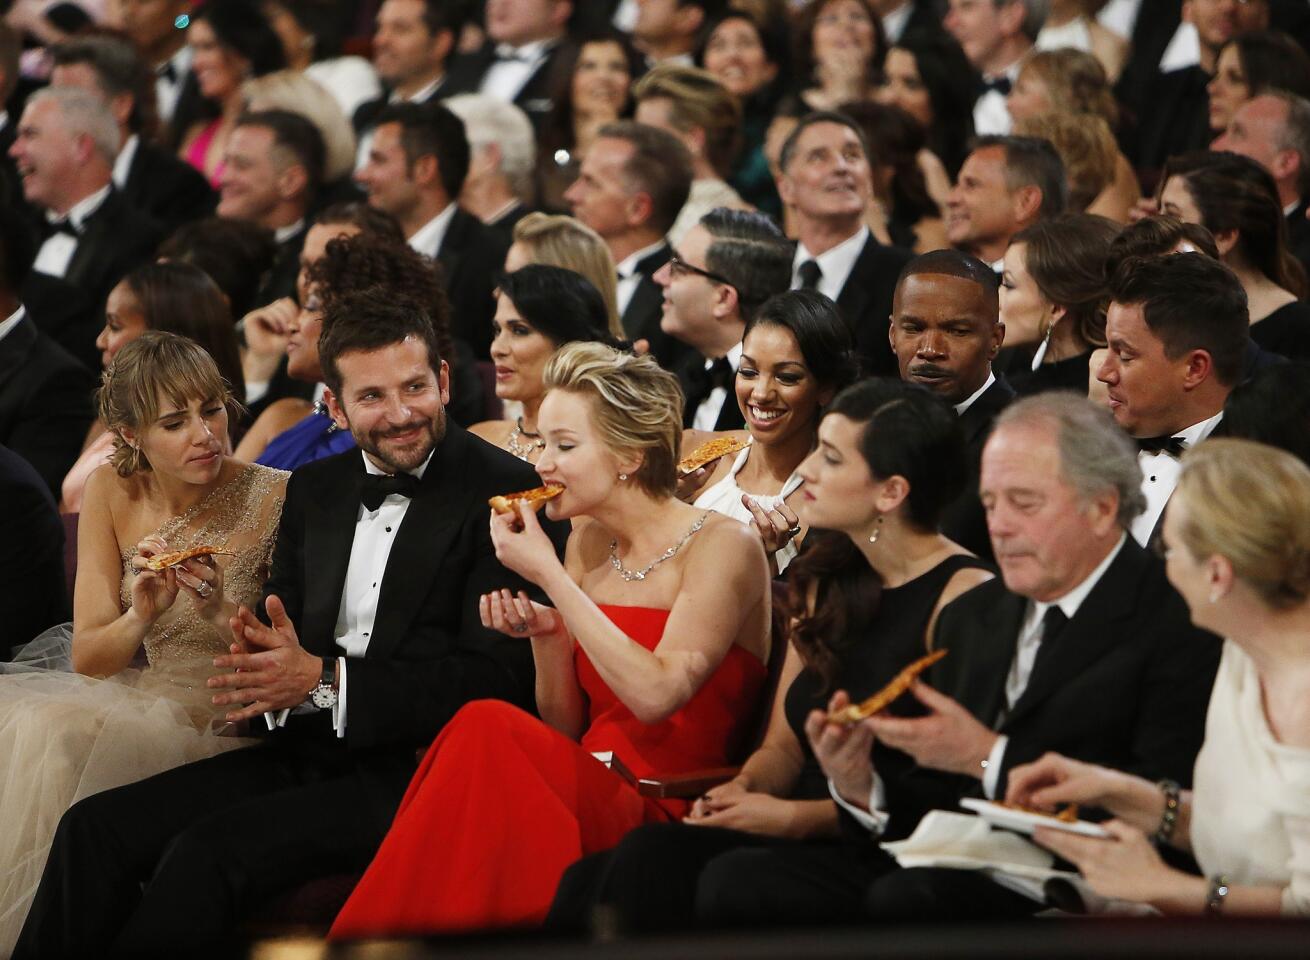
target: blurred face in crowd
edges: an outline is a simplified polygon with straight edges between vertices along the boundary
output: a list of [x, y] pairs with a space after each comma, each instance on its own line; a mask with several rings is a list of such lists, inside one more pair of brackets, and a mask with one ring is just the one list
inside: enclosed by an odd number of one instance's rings
[[339, 398], [328, 393], [327, 401], [335, 422], [341, 429], [349, 429], [359, 447], [367, 453], [376, 466], [389, 472], [412, 471], [424, 462], [445, 433], [444, 405], [449, 402], [449, 371], [443, 360], [439, 373], [432, 368], [426, 344], [412, 335], [401, 341], [371, 351], [351, 350], [337, 356], [337, 367], [342, 379]]
[[986, 291], [974, 281], [948, 275], [925, 273], [906, 276], [896, 289], [890, 328], [890, 343], [897, 357], [901, 379], [921, 384], [953, 404], [962, 402], [980, 389], [990, 373], [990, 365], [1004, 338], [1005, 326], [997, 321], [995, 307], [991, 305]]
[[1296, 152], [1279, 148], [1285, 137], [1288, 112], [1285, 102], [1271, 96], [1262, 95], [1251, 99], [1237, 109], [1223, 134], [1214, 141], [1212, 149], [1218, 151], [1226, 150], [1243, 155], [1257, 162], [1279, 180], [1288, 177], [1295, 170]]
[[581, 166], [578, 179], [565, 192], [564, 199], [571, 204], [573, 216], [605, 238], [620, 234], [630, 229], [639, 218], [624, 172], [625, 166], [631, 158], [634, 148], [629, 142], [617, 138], [599, 137], [586, 154]]
[[1228, 44], [1219, 54], [1215, 75], [1206, 87], [1209, 97], [1209, 123], [1212, 130], [1225, 130], [1237, 109], [1251, 97], [1251, 90], [1244, 73], [1236, 45]]
[[423, 0], [386, 0], [379, 9], [373, 41], [373, 62], [379, 76], [387, 85], [396, 86], [439, 72], [451, 47], [452, 39], [448, 33], [431, 34], [423, 18], [424, 8]]
[[392, 122], [379, 125], [376, 129], [365, 164], [355, 173], [355, 180], [367, 195], [369, 204], [403, 221], [419, 202], [419, 193], [401, 141], [402, 124]]
[[713, 237], [702, 225], [697, 224], [686, 233], [674, 254], [679, 263], [667, 262], [656, 271], [653, 278], [663, 289], [663, 310], [660, 329], [705, 353], [713, 344], [716, 328], [716, 316], [729, 308], [725, 300], [728, 287], [696, 271], [707, 269], [706, 259]]
[[240, 125], [233, 130], [226, 147], [217, 213], [221, 216], [272, 226], [267, 220], [282, 200], [279, 182], [282, 173], [275, 157], [273, 132], [265, 127], [253, 125]]
[[118, 0], [118, 14], [121, 27], [135, 45], [144, 51], [150, 51], [167, 45], [174, 31], [181, 33], [175, 26], [176, 18], [191, 8], [190, 0]]
[[119, 350], [128, 343], [140, 337], [148, 328], [144, 312], [139, 301], [125, 281], [120, 281], [110, 292], [105, 304], [105, 325], [94, 343], [101, 352], [102, 367], [107, 368]]
[[1160, 212], [1177, 218], [1185, 222], [1204, 226], [1201, 212], [1192, 195], [1184, 177], [1180, 176], [1172, 176], [1166, 180], [1160, 192], [1159, 203]]
[[1005, 342], [1006, 346], [1032, 344], [1042, 340], [1063, 311], [1051, 303], [1041, 291], [1027, 268], [1027, 243], [1012, 243], [1005, 253], [1003, 277], [999, 294], [1000, 316], [1005, 328]]
[[1040, 602], [1052, 602], [1068, 593], [1092, 572], [1120, 533], [1116, 522], [1117, 496], [1111, 491], [1086, 501], [1064, 476], [1055, 426], [1047, 421], [1002, 424], [993, 431], [983, 450], [980, 477], [980, 494], [996, 559], [1008, 590]]
[[877, 482], [860, 450], [860, 444], [866, 425], [837, 413], [826, 415], [818, 426], [818, 445], [802, 463], [797, 472], [804, 481], [796, 514], [802, 522], [813, 528], [833, 530], [856, 535], [866, 535], [877, 514], [872, 505], [876, 496]]
[[495, 316], [492, 321], [493, 339], [489, 353], [495, 368], [495, 390], [497, 398], [534, 402], [540, 400], [544, 392], [542, 381], [545, 365], [557, 348], [557, 344], [534, 327], [521, 314], [510, 298], [503, 293], [498, 293]]
[[1238, 12], [1241, 5], [1238, 0], [1185, 0], [1182, 11], [1183, 20], [1194, 24], [1199, 35], [1200, 42], [1213, 50], [1217, 50], [1238, 32]]
[[809, 369], [793, 332], [785, 326], [772, 323], [761, 323], [752, 328], [743, 343], [743, 352], [734, 383], [737, 402], [744, 415], [747, 426], [756, 442], [767, 444], [785, 442], [801, 431], [812, 432], [821, 407], [832, 399], [833, 391], [820, 386]]
[[992, 62], [1005, 42], [1017, 29], [1023, 18], [1023, 4], [1014, 0], [949, 0], [949, 9], [942, 23], [955, 38], [972, 64], [980, 70], [985, 71], [994, 65]]
[[1007, 99], [1007, 108], [1012, 120], [1017, 122], [1050, 113], [1055, 109], [1049, 88], [1045, 81], [1033, 69], [1025, 69], [1020, 72], [1011, 92]]
[[1269, 29], [1270, 19], [1269, 0], [1247, 0], [1238, 3], [1235, 18], [1236, 25], [1235, 34], [1254, 30], [1264, 30]]
[[909, 114], [926, 130], [934, 123], [934, 114], [930, 95], [919, 72], [915, 55], [902, 48], [891, 48], [884, 63], [883, 81], [877, 92], [877, 98], [880, 103], [897, 107]]
[[990, 146], [973, 151], [962, 166], [956, 183], [947, 196], [947, 236], [954, 247], [974, 252], [989, 244], [1007, 241], [1018, 229], [1014, 197], [1006, 182], [1005, 149], [1000, 146]]
[[191, 25], [188, 32], [188, 40], [193, 52], [192, 70], [201, 94], [208, 99], [220, 101], [237, 91], [250, 72], [250, 62], [234, 51], [221, 44], [213, 30], [205, 20], [198, 20]]
[[628, 91], [632, 81], [629, 62], [623, 50], [617, 43], [602, 41], [584, 44], [574, 68], [571, 92], [575, 115], [587, 118], [618, 118], [628, 98]]
[[1189, 423], [1177, 423], [1179, 404], [1185, 393], [1185, 383], [1191, 364], [1191, 353], [1185, 353], [1172, 360], [1166, 356], [1163, 342], [1147, 326], [1142, 305], [1111, 304], [1107, 312], [1106, 334], [1108, 347], [1096, 377], [1108, 387], [1109, 406], [1115, 420], [1133, 437], [1153, 437], [1187, 427]]
[[855, 56], [866, 65], [876, 56], [876, 34], [872, 20], [865, 6], [857, 0], [830, 0], [821, 10], [815, 21], [812, 39], [813, 56], [816, 63], [823, 64], [835, 58]]
[[487, 0], [485, 18], [487, 34], [495, 42], [520, 46], [530, 42], [552, 38], [562, 33], [573, 6], [568, 0]]
[[731, 17], [720, 22], [710, 35], [704, 54], [704, 66], [732, 93], [740, 98], [746, 98], [754, 94], [774, 80], [777, 74], [777, 65], [770, 61], [760, 36], [753, 24], [747, 20]]
[[637, 16], [632, 32], [634, 39], [642, 43], [666, 43], [681, 36], [694, 34], [702, 19], [695, 8], [682, 6], [679, 0], [637, 0]]
[[65, 128], [60, 107], [50, 99], [30, 104], [24, 110], [10, 154], [15, 161], [17, 171], [21, 179], [24, 197], [31, 204], [63, 215], [71, 204], [67, 202], [62, 185], [71, 180], [85, 150]]
[[850, 219], [853, 224], [861, 219], [870, 200], [872, 185], [870, 164], [858, 134], [847, 125], [831, 122], [818, 122], [805, 127], [800, 133], [779, 183], [780, 197], [805, 217]]

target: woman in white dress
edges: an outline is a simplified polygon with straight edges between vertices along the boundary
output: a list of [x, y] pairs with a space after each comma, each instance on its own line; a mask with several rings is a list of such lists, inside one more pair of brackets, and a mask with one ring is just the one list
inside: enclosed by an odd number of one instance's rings
[[[1011, 772], [1007, 800], [1042, 807], [1072, 802], [1103, 807], [1118, 818], [1106, 824], [1110, 840], [1086, 838], [1047, 829], [1037, 831], [1036, 840], [1078, 866], [1093, 889], [1103, 896], [1146, 903], [1169, 914], [1310, 915], [1310, 468], [1290, 454], [1245, 440], [1216, 439], [1188, 453], [1163, 526], [1169, 578], [1189, 605], [1194, 623], [1227, 638], [1208, 713], [1205, 742], [1197, 759], [1192, 792], [1051, 754]], [[1165, 865], [1150, 838], [1193, 853], [1205, 876], [1191, 875]]]
[[[215, 656], [227, 653], [232, 640], [228, 621], [238, 606], [256, 601], [267, 573], [288, 474], [226, 457], [229, 394], [211, 357], [194, 340], [153, 330], [122, 348], [107, 373], [99, 396], [101, 417], [117, 439], [113, 459], [90, 476], [78, 531], [78, 567], [71, 638], [66, 627], [47, 632], [26, 647], [0, 680], [0, 957], [10, 954], [38, 883], [56, 824], [69, 805], [82, 798], [226, 750], [249, 745], [223, 723], [205, 685]], [[157, 573], [146, 568], [151, 556], [203, 545], [225, 551], [222, 556], [196, 558]]]
[[[754, 525], [763, 542], [775, 575], [782, 573], [796, 554], [803, 530], [792, 503], [802, 483], [796, 470], [815, 446], [822, 410], [840, 390], [854, 380], [858, 370], [848, 329], [832, 301], [812, 291], [792, 291], [768, 299], [746, 324], [741, 358], [734, 380], [734, 393], [749, 432], [750, 445], [733, 458], [725, 457], [705, 468], [704, 485], [695, 496], [694, 504]], [[714, 435], [695, 432], [684, 439], [683, 449], [689, 451]]]

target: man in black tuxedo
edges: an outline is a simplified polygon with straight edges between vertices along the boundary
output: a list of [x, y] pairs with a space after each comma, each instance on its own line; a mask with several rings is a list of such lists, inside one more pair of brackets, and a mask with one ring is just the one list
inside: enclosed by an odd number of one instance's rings
[[27, 460], [35, 469], [58, 501], [64, 476], [76, 460], [94, 414], [92, 398], [96, 380], [84, 366], [45, 333], [24, 303], [24, 278], [29, 275], [35, 248], [26, 223], [17, 211], [0, 206], [0, 442]]
[[98, 309], [114, 285], [131, 269], [151, 259], [162, 233], [155, 221], [130, 205], [113, 187], [111, 171], [121, 143], [118, 125], [96, 96], [79, 89], [45, 88], [28, 99], [11, 154], [22, 177], [24, 198], [42, 214], [42, 242], [33, 266], [35, 271], [66, 280], [82, 289]]
[[[533, 696], [531, 655], [525, 645], [481, 626], [479, 595], [524, 584], [496, 562], [487, 521], [487, 497], [534, 484], [532, 468], [447, 422], [448, 370], [439, 358], [432, 325], [417, 307], [389, 302], [384, 293], [366, 292], [342, 299], [325, 320], [320, 356], [333, 395], [332, 416], [354, 435], [361, 449], [317, 462], [292, 475], [259, 615], [243, 609], [232, 622], [241, 652], [216, 659], [215, 702], [231, 709], [227, 717], [269, 728], [266, 744], [221, 755], [82, 801], [65, 814], [14, 957], [175, 954], [182, 946], [219, 950], [233, 938], [240, 918], [276, 893], [320, 875], [364, 869], [382, 840], [422, 750], [462, 704], [490, 696], [530, 707]], [[564, 542], [562, 525], [547, 524], [558, 547]]]
[[1145, 508], [1130, 529], [1139, 543], [1147, 544], [1157, 537], [1165, 506], [1181, 473], [1178, 459], [1185, 450], [1222, 430], [1223, 407], [1232, 389], [1241, 381], [1250, 339], [1247, 300], [1239, 280], [1226, 266], [1200, 253], [1185, 253], [1159, 258], [1125, 261], [1112, 280], [1106, 330], [1108, 350], [1096, 375], [1106, 386], [1114, 419], [1138, 444]]
[[1014, 397], [1013, 388], [991, 368], [1004, 338], [1004, 325], [999, 318], [998, 288], [994, 274], [981, 262], [957, 251], [943, 250], [921, 255], [906, 266], [897, 285], [889, 337], [902, 379], [921, 384], [950, 402], [959, 416], [966, 440], [969, 476], [965, 491], [944, 513], [941, 527], [943, 534], [981, 556], [991, 557], [991, 543], [978, 495], [978, 480], [982, 450], [996, 416]]
[[[456, 91], [447, 80], [447, 64], [466, 15], [462, 5], [441, 0], [386, 0], [378, 10], [373, 42], [373, 63], [380, 79], [388, 89], [388, 94], [361, 104], [355, 111], [353, 122], [357, 134], [364, 139], [376, 124], [378, 116], [389, 103], [406, 102], [425, 104]], [[368, 144], [362, 139], [360, 152], [361, 164], [368, 153]]]
[[130, 44], [111, 35], [74, 38], [51, 49], [54, 65], [51, 75], [51, 85], [77, 87], [98, 96], [117, 121], [122, 143], [112, 171], [113, 184], [126, 201], [163, 225], [168, 231], [212, 212], [217, 199], [206, 178], [190, 165], [152, 141], [144, 119], [153, 112], [138, 98], [153, 97], [153, 88], [141, 59]]
[[1024, 61], [1031, 51], [1045, 12], [1045, 5], [1033, 0], [992, 0], [988, 3], [969, 0], [949, 0], [943, 25], [957, 41], [982, 80], [973, 109], [973, 129], [981, 136], [1009, 134], [1012, 123], [1007, 104], [1007, 97]]
[[273, 231], [279, 248], [272, 268], [256, 297], [257, 306], [295, 295], [301, 253], [310, 218], [310, 211], [324, 182], [325, 148], [319, 129], [302, 115], [282, 110], [249, 111], [239, 118], [227, 144], [217, 215], [253, 223]]
[[476, 359], [488, 359], [494, 310], [494, 279], [503, 268], [508, 243], [456, 203], [470, 167], [470, 149], [462, 121], [443, 105], [392, 104], [379, 115], [367, 161], [356, 174], [356, 182], [366, 191], [370, 205], [393, 216], [400, 224], [410, 246], [441, 264], [451, 308], [452, 333], [470, 346]]
[[191, 70], [192, 52], [187, 41], [191, 0], [147, 0], [147, 2], [121, 3], [119, 13], [122, 30], [140, 52], [141, 58], [154, 73], [157, 110], [160, 122], [164, 128], [163, 143], [174, 147], [186, 132], [173, 124], [174, 117], [193, 118], [202, 98]]
[[444, 104], [463, 122], [470, 149], [470, 166], [458, 199], [459, 205], [495, 231], [507, 248], [512, 244], [514, 226], [532, 210], [528, 204], [533, 195], [536, 160], [535, 133], [526, 115], [517, 107], [483, 94], [460, 94], [447, 99]]
[[984, 452], [981, 488], [1002, 576], [967, 592], [941, 611], [932, 643], [950, 654], [912, 689], [919, 709], [881, 714], [850, 729], [826, 723], [818, 711], [807, 720], [807, 731], [842, 813], [847, 842], [740, 850], [720, 858], [701, 875], [697, 901], [704, 920], [720, 923], [852, 920], [861, 917], [890, 922], [998, 921], [1030, 915], [1043, 905], [1003, 887], [978, 871], [929, 868], [904, 869], [869, 840], [904, 838], [933, 809], [956, 810], [963, 795], [1004, 799], [1009, 771], [1050, 751], [1146, 776], [1189, 784], [1220, 652], [1219, 639], [1191, 625], [1186, 605], [1166, 580], [1163, 563], [1133, 541], [1126, 530], [1143, 505], [1132, 446], [1106, 414], [1081, 397], [1056, 393], [1027, 398], [1002, 414]]
[[0, 646], [0, 662], [9, 661], [12, 647], [30, 640], [49, 627], [67, 621], [70, 614], [64, 567], [64, 529], [48, 486], [27, 460], [0, 443], [0, 606], [6, 611], [7, 633], [13, 639]]
[[553, 109], [557, 98], [570, 82], [578, 47], [567, 37], [566, 29], [574, 7], [572, 0], [488, 0], [485, 6], [486, 43], [480, 51], [457, 58], [451, 65], [450, 83], [457, 92], [479, 92], [516, 105], [525, 112], [538, 130]]
[[889, 44], [897, 44], [904, 36], [927, 33], [939, 33], [943, 31], [942, 14], [938, 7], [944, 5], [935, 0], [873, 0], [873, 6], [880, 18]]
[[798, 238], [793, 261], [792, 289], [814, 289], [836, 302], [852, 333], [855, 348], [868, 375], [895, 375], [895, 359], [887, 347], [886, 334], [897, 276], [913, 255], [908, 251], [880, 245], [864, 223], [864, 215], [872, 194], [872, 173], [862, 133], [854, 122], [840, 113], [819, 112], [804, 116], [784, 143], [780, 155], [779, 193], [785, 205], [793, 209]]
[[677, 370], [685, 396], [684, 427], [707, 431], [741, 430], [746, 423], [734, 390], [735, 374], [742, 361], [744, 329], [757, 308], [769, 298], [787, 290], [790, 278], [791, 247], [772, 220], [761, 213], [719, 208], [708, 213], [689, 230], [671, 257], [653, 276], [664, 292], [662, 330], [697, 351]]

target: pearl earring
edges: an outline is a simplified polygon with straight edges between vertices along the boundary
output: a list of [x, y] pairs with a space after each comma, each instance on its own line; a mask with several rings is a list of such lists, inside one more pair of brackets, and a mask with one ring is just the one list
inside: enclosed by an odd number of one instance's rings
[[625, 473], [621, 473], [617, 475], [619, 481], [627, 481], [629, 476]]
[[883, 521], [883, 517], [880, 515], [877, 519], [873, 532], [868, 536], [868, 544], [874, 544], [878, 542], [881, 533]]

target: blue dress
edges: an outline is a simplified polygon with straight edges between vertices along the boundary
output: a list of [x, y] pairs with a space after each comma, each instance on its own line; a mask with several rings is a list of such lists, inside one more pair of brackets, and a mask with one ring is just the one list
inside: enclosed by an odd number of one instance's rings
[[350, 432], [339, 429], [330, 416], [316, 407], [315, 411], [271, 440], [256, 462], [263, 465], [285, 470], [293, 470], [302, 465], [355, 448], [356, 444]]

